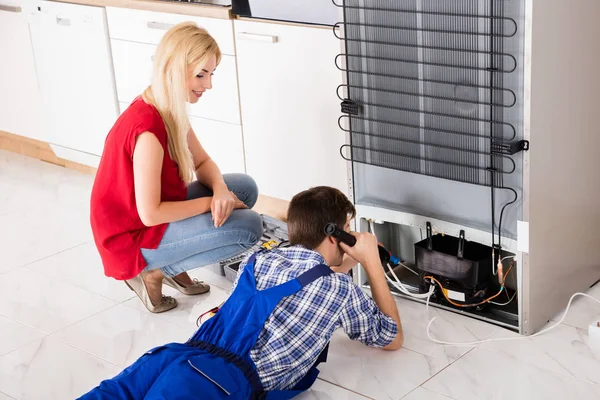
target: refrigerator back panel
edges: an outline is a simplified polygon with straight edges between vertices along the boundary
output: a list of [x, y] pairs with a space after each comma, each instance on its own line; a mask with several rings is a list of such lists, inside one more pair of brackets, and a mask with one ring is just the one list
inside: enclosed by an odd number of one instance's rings
[[[345, 0], [343, 4], [345, 52], [336, 62], [347, 73], [347, 85], [338, 93], [356, 113], [349, 112], [340, 119], [350, 133], [351, 141], [343, 150], [344, 156], [353, 161], [355, 197], [356, 203], [378, 206], [430, 216], [484, 230], [491, 230], [491, 209], [495, 214], [495, 229], [499, 229], [498, 222], [502, 207], [518, 194], [518, 201], [503, 212], [502, 234], [509, 236], [516, 234], [516, 222], [521, 213], [519, 204], [522, 185], [522, 153], [512, 154], [512, 147], [522, 139], [523, 101], [523, 53], [522, 26], [524, 10], [522, 1], [458, 0], [379, 0], [367, 3], [361, 0]], [[492, 190], [495, 195], [493, 208], [490, 203]]]

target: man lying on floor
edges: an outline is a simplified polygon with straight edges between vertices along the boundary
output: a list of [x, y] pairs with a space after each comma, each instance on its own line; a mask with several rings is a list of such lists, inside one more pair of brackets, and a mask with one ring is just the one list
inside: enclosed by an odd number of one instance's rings
[[[394, 351], [402, 346], [403, 336], [397, 308], [387, 285], [379, 257], [376, 237], [368, 233], [351, 233], [358, 239], [354, 247], [349, 247], [324, 233], [324, 227], [329, 221], [348, 231], [349, 222], [355, 215], [355, 207], [339, 190], [328, 187], [316, 187], [296, 195], [291, 201], [288, 212], [288, 228], [291, 247], [255, 253], [242, 264], [232, 294], [215, 316], [205, 322], [186, 344], [173, 343], [153, 349], [113, 379], [104, 381], [80, 399], [289, 399], [310, 388], [318, 374], [317, 365], [325, 359], [329, 342], [335, 330], [341, 327], [349, 337], [371, 347]], [[369, 278], [373, 299], [364, 294], [347, 273], [357, 261], [362, 264]]]

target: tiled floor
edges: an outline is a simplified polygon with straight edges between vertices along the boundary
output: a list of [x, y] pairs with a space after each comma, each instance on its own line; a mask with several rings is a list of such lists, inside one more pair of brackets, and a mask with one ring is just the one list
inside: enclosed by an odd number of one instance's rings
[[[148, 313], [125, 285], [105, 277], [89, 230], [88, 203], [92, 180], [89, 176], [0, 150], [0, 400], [13, 399], [57, 400], [74, 399], [106, 378], [113, 376], [151, 347], [171, 341], [184, 341], [194, 332], [196, 315], [227, 299], [230, 282], [205, 268], [191, 274], [213, 284], [210, 294], [187, 298], [165, 286], [165, 292], [176, 297], [181, 305], [176, 309], [158, 316]], [[445, 347], [431, 343], [424, 334], [428, 319], [422, 306], [408, 301], [398, 301], [406, 336], [405, 347], [397, 352], [385, 352], [367, 348], [346, 338], [338, 331], [334, 337], [328, 362], [322, 366], [320, 378], [311, 391], [298, 398], [303, 399], [394, 399], [417, 400], [524, 399], [600, 399], [600, 344], [591, 343], [585, 330], [592, 319], [600, 316], [600, 306], [588, 299], [577, 299], [565, 323], [546, 335], [521, 341], [493, 342], [474, 347]], [[467, 341], [515, 335], [502, 329], [451, 313], [431, 308], [430, 313], [438, 317], [434, 326], [434, 335], [448, 340]], [[588, 292], [600, 299], [600, 285]]]

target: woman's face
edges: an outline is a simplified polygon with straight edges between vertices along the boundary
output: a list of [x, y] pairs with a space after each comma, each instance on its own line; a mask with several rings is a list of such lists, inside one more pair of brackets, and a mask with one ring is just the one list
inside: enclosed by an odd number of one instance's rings
[[[212, 88], [212, 78], [214, 71], [216, 67], [216, 59], [213, 55], [208, 61], [204, 67], [197, 76], [193, 76], [188, 78], [187, 83], [188, 95], [188, 99], [189, 103], [193, 104], [197, 103], [199, 99], [205, 91]], [[192, 68], [190, 74], [194, 72]]]

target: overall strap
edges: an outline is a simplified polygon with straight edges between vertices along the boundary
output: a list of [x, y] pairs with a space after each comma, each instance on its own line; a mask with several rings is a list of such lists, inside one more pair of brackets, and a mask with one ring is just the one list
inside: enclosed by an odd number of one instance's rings
[[333, 272], [327, 265], [323, 264], [319, 264], [300, 275], [296, 278], [300, 283], [304, 287], [321, 277], [323, 277], [333, 273]]

